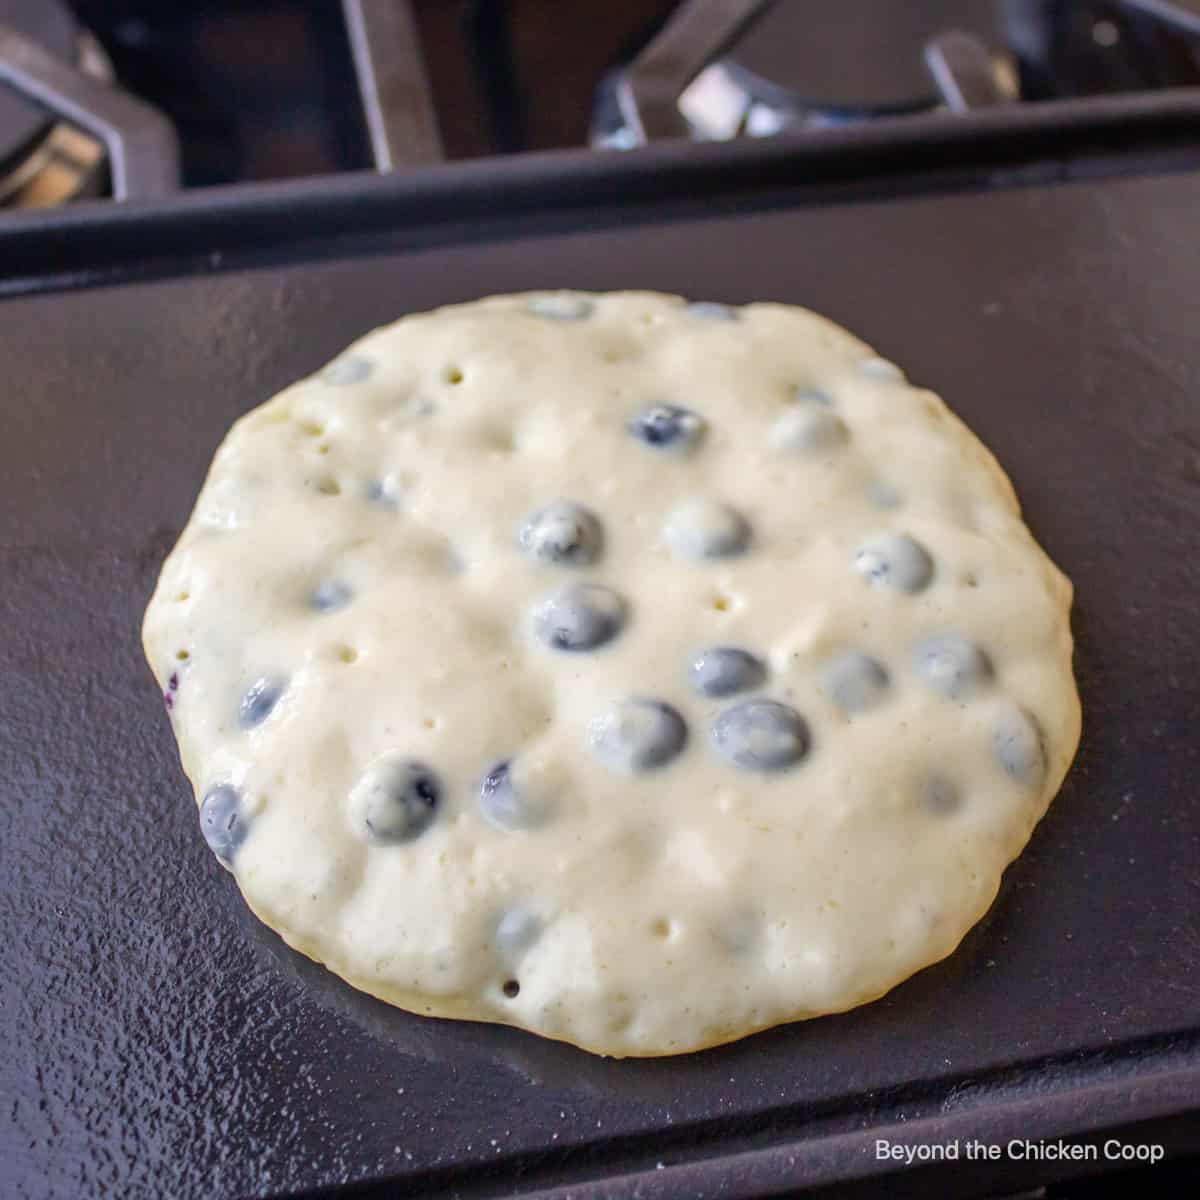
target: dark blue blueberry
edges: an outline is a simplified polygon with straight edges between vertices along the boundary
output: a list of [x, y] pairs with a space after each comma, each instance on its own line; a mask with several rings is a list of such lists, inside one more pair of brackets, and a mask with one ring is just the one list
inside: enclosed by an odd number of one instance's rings
[[237, 851], [244, 841], [248, 831], [247, 821], [243, 813], [240, 793], [231, 785], [222, 783], [209, 790], [204, 797], [200, 806], [199, 816], [202, 833], [211, 850], [221, 862], [227, 865], [231, 863]]
[[550, 805], [542, 798], [536, 797], [525, 788], [518, 787], [514, 779], [511, 761], [505, 760], [494, 765], [483, 778], [480, 788], [480, 807], [486, 819], [497, 828], [510, 832], [535, 828], [544, 823], [550, 812]]
[[518, 535], [519, 543], [529, 556], [541, 561], [570, 566], [590, 565], [600, 557], [603, 547], [603, 528], [598, 518], [583, 506], [567, 501], [558, 501], [532, 514], [523, 524]]
[[496, 944], [504, 957], [511, 960], [517, 958], [534, 944], [541, 932], [542, 922], [536, 914], [526, 908], [516, 907], [507, 911], [497, 923], [495, 935]]
[[933, 562], [927, 551], [908, 535], [887, 533], [871, 538], [858, 551], [855, 558], [855, 567], [872, 585], [892, 587], [911, 594], [922, 591], [932, 579], [934, 568]]
[[686, 311], [691, 315], [700, 319], [724, 322], [733, 322], [740, 319], [740, 314], [736, 308], [717, 302], [698, 301], [689, 303], [686, 307]]
[[613, 770], [628, 773], [662, 767], [678, 756], [687, 743], [687, 726], [680, 714], [670, 705], [656, 699], [632, 698], [620, 702], [593, 722], [590, 733], [593, 749], [604, 764]]
[[258, 726], [270, 715], [285, 689], [286, 681], [274, 677], [264, 676], [255, 681], [247, 690], [242, 698], [239, 710], [239, 725], [244, 730], [249, 730]]
[[765, 681], [767, 673], [764, 661], [740, 648], [719, 646], [706, 649], [696, 656], [689, 667], [689, 679], [692, 686], [699, 694], [709, 697], [723, 697], [760, 687]]
[[1026, 787], [1037, 787], [1041, 785], [1046, 769], [1045, 753], [1040, 729], [1028, 714], [1014, 705], [1003, 714], [992, 735], [992, 747], [998, 763], [1005, 773], [1017, 783]]
[[664, 531], [668, 544], [680, 557], [696, 560], [732, 557], [741, 554], [748, 548], [752, 534], [749, 523], [737, 511], [725, 504], [702, 498], [683, 502], [668, 515]]
[[315, 587], [310, 596], [311, 607], [318, 612], [326, 613], [338, 610], [346, 606], [352, 598], [353, 593], [350, 587], [339, 580], [325, 580]]
[[333, 361], [320, 373], [320, 377], [325, 383], [335, 386], [347, 386], [361, 382], [373, 374], [374, 366], [370, 360], [359, 354], [348, 353]]
[[740, 703], [722, 712], [713, 724], [712, 737], [716, 750], [731, 763], [746, 770], [769, 772], [785, 769], [800, 761], [808, 753], [810, 738], [807, 723], [798, 712], [779, 702], [763, 699], [752, 699]]
[[701, 439], [706, 429], [706, 422], [698, 414], [679, 406], [667, 404], [657, 404], [641, 410], [631, 420], [628, 427], [630, 433], [649, 447], [676, 452], [685, 452], [693, 448]]
[[535, 315], [547, 319], [565, 321], [575, 321], [582, 320], [590, 316], [594, 309], [594, 302], [585, 297], [568, 293], [559, 293], [533, 298], [528, 305], [529, 311]]
[[352, 809], [367, 839], [378, 844], [394, 844], [408, 842], [420, 836], [433, 822], [442, 799], [442, 786], [435, 772], [423, 763], [415, 760], [389, 757], [372, 764], [355, 785], [350, 796]]
[[888, 671], [877, 660], [866, 655], [854, 652], [847, 652], [835, 658], [826, 668], [826, 685], [835, 704], [848, 715], [868, 710], [879, 704], [885, 697], [890, 685]]
[[929, 686], [948, 698], [956, 700], [966, 699], [989, 683], [993, 673], [991, 664], [986, 654], [974, 644], [958, 634], [948, 633], [927, 637], [918, 644], [915, 653], [915, 663], [917, 671]]
[[600, 585], [576, 584], [559, 590], [541, 602], [533, 612], [533, 630], [538, 639], [551, 648], [572, 653], [595, 649], [616, 637], [623, 627], [626, 611], [625, 603], [614, 590]]

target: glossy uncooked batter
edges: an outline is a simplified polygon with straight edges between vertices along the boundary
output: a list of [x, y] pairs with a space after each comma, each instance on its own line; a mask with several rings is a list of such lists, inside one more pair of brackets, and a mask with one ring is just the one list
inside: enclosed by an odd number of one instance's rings
[[733, 309], [647, 293], [506, 296], [410, 317], [364, 337], [330, 366], [240, 419], [218, 452], [190, 523], [164, 567], [143, 630], [209, 839], [256, 913], [294, 945], [359, 987], [415, 1012], [506, 1022], [611, 1055], [657, 1055], [702, 1048], [778, 1023], [859, 1005], [951, 951], [982, 913], [1061, 782], [1078, 742], [1079, 706], [1071, 669], [1070, 584], [1033, 541], [996, 461], [942, 403], [840, 328], [805, 310], [765, 303]]

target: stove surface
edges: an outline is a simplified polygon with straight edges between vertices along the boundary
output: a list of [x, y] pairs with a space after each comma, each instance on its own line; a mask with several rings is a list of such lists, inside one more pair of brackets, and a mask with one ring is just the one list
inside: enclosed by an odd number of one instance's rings
[[[900, 6], [892, 0], [841, 0], [836, 4], [775, 0], [711, 61], [689, 90], [684, 131], [703, 138], [764, 134], [906, 112], [932, 111], [946, 103], [925, 57], [932, 38], [953, 30], [969, 37], [977, 69], [991, 74], [995, 101], [1043, 100], [1200, 85], [1199, 5], [1152, 0], [929, 0]], [[93, 35], [122, 87], [166, 114], [180, 137], [184, 188], [368, 170], [374, 163], [367, 115], [342, 3], [325, 0], [71, 0], [0, 0], [0, 22], [24, 32], [64, 61], [76, 61], [80, 27]], [[408, 5], [444, 156], [455, 159], [592, 144], [609, 147], [635, 143], [613, 106], [612, 86], [665, 28], [714, 10], [711, 0], [400, 0], [348, 0], [365, 10]], [[43, 150], [49, 122], [38, 110], [0, 86], [0, 174], [11, 172], [13, 155]], [[378, 60], [387, 70], [405, 48], [394, 42], [377, 46]]]

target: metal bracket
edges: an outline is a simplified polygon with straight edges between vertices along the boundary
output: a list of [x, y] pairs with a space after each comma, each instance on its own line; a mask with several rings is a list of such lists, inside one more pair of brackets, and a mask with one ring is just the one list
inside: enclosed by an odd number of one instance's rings
[[727, 47], [732, 44], [772, 0], [686, 0], [616, 82], [616, 96], [621, 115], [635, 144], [666, 138], [688, 138], [689, 126], [678, 105], [679, 97], [696, 76]]
[[0, 83], [6, 83], [28, 99], [100, 140], [107, 150], [114, 199], [120, 201], [160, 199], [177, 191], [180, 183], [179, 150], [175, 132], [169, 121], [156, 109], [117, 88], [91, 78], [55, 58], [30, 39], [0, 25]]
[[442, 161], [444, 156], [432, 98], [432, 93], [420, 45], [419, 32], [410, 0], [343, 0], [343, 13], [361, 95], [376, 169], [381, 172]]
[[1144, 13], [1183, 33], [1200, 37], [1200, 0], [1121, 0], [1124, 6]]
[[933, 38], [925, 47], [924, 60], [945, 104], [952, 112], [966, 112], [1005, 103], [1010, 99], [999, 85], [990, 53], [980, 39], [962, 32], [952, 31]]

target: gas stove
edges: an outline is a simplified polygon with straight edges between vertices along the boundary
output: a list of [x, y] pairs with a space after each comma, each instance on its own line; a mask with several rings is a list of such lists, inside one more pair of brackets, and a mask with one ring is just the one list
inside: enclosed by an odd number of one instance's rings
[[413, 169], [436, 161], [582, 145], [610, 151], [671, 137], [706, 141], [800, 133], [897, 117], [939, 121], [970, 109], [1200, 87], [1200, 2], [1193, 0], [842, 0], [830, 5], [797, 0], [575, 0], [568, 6], [546, 0], [175, 0], [0, 0], [0, 205], [43, 206], [97, 198], [154, 198], [185, 188], [356, 171]]

